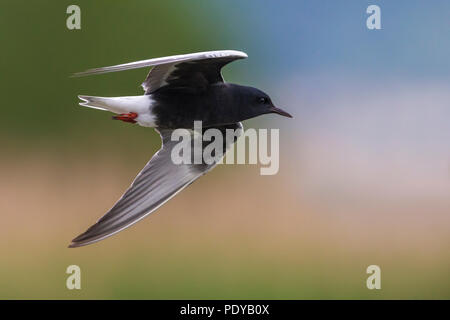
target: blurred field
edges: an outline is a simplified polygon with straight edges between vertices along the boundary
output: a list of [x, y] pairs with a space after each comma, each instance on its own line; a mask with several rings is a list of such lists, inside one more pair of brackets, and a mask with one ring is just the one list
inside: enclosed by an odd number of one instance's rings
[[[432, 221], [424, 223], [419, 209], [410, 208], [404, 213], [399, 208], [389, 212], [374, 212], [369, 215], [358, 215], [357, 208], [347, 212], [346, 216], [330, 214], [330, 210], [319, 205], [305, 206], [301, 193], [290, 185], [285, 175], [266, 177], [259, 176], [256, 167], [221, 166], [198, 181], [152, 215], [131, 228], [95, 245], [76, 249], [66, 248], [72, 238], [86, 228], [111, 206], [127, 185], [136, 170], [120, 161], [96, 155], [88, 162], [74, 154], [70, 161], [61, 162], [47, 157], [9, 162], [0, 185], [2, 221], [0, 250], [5, 258], [0, 265], [1, 279], [0, 298], [55, 298], [194, 299], [203, 298], [226, 299], [236, 298], [285, 299], [313, 298], [449, 298], [449, 240], [447, 211], [438, 216], [434, 208]], [[365, 288], [365, 269], [372, 263], [382, 267], [382, 291], [370, 291]], [[65, 289], [65, 267], [76, 263], [82, 270], [82, 290], [78, 292]]]

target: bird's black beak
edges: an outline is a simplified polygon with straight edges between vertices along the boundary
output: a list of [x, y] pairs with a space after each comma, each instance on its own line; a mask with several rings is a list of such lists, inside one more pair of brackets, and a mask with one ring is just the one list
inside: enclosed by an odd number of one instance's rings
[[292, 115], [291, 115], [287, 112], [281, 109], [274, 106], [273, 105], [270, 109], [271, 114], [272, 113], [275, 113], [286, 117], [293, 118]]

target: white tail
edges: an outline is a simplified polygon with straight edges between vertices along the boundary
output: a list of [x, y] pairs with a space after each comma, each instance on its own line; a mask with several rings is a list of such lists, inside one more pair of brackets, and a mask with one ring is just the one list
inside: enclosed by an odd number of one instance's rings
[[118, 114], [128, 113], [133, 112], [141, 114], [149, 113], [152, 100], [149, 95], [134, 96], [116, 97], [103, 97], [89, 96], [79, 95], [78, 97], [83, 101], [79, 103], [81, 106], [108, 111]]

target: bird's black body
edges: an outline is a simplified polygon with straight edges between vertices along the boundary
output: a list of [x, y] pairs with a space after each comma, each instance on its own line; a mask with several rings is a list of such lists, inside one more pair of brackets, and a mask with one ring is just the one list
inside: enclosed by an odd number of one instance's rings
[[156, 117], [157, 126], [161, 128], [193, 128], [193, 122], [201, 119], [203, 127], [219, 126], [238, 122], [264, 114], [272, 112], [272, 104], [269, 97], [263, 92], [255, 88], [228, 83], [219, 82], [215, 84], [200, 88], [184, 87], [179, 88], [170, 86], [164, 87], [151, 94], [152, 104], [152, 112]]

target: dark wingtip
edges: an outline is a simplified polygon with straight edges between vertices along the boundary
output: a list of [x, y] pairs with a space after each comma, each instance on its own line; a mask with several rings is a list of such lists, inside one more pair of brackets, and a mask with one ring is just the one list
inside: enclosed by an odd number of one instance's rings
[[87, 69], [89, 70], [73, 73], [74, 74], [70, 75], [70, 78], [74, 78], [87, 76], [91, 75], [107, 73], [109, 71], [100, 70], [98, 70], [102, 68], [97, 68], [93, 69]]
[[84, 243], [82, 237], [85, 233], [81, 234], [72, 240], [68, 247], [69, 248], [73, 248], [80, 247], [86, 245], [86, 243]]
[[78, 72], [74, 73], [69, 76], [71, 78], [75, 78], [82, 77], [88, 75], [89, 75], [88, 71], [84, 71], [82, 72]]
[[85, 246], [89, 244], [91, 243], [81, 242], [83, 241], [79, 242], [75, 241], [75, 238], [68, 246], [68, 248], [75, 248]]

